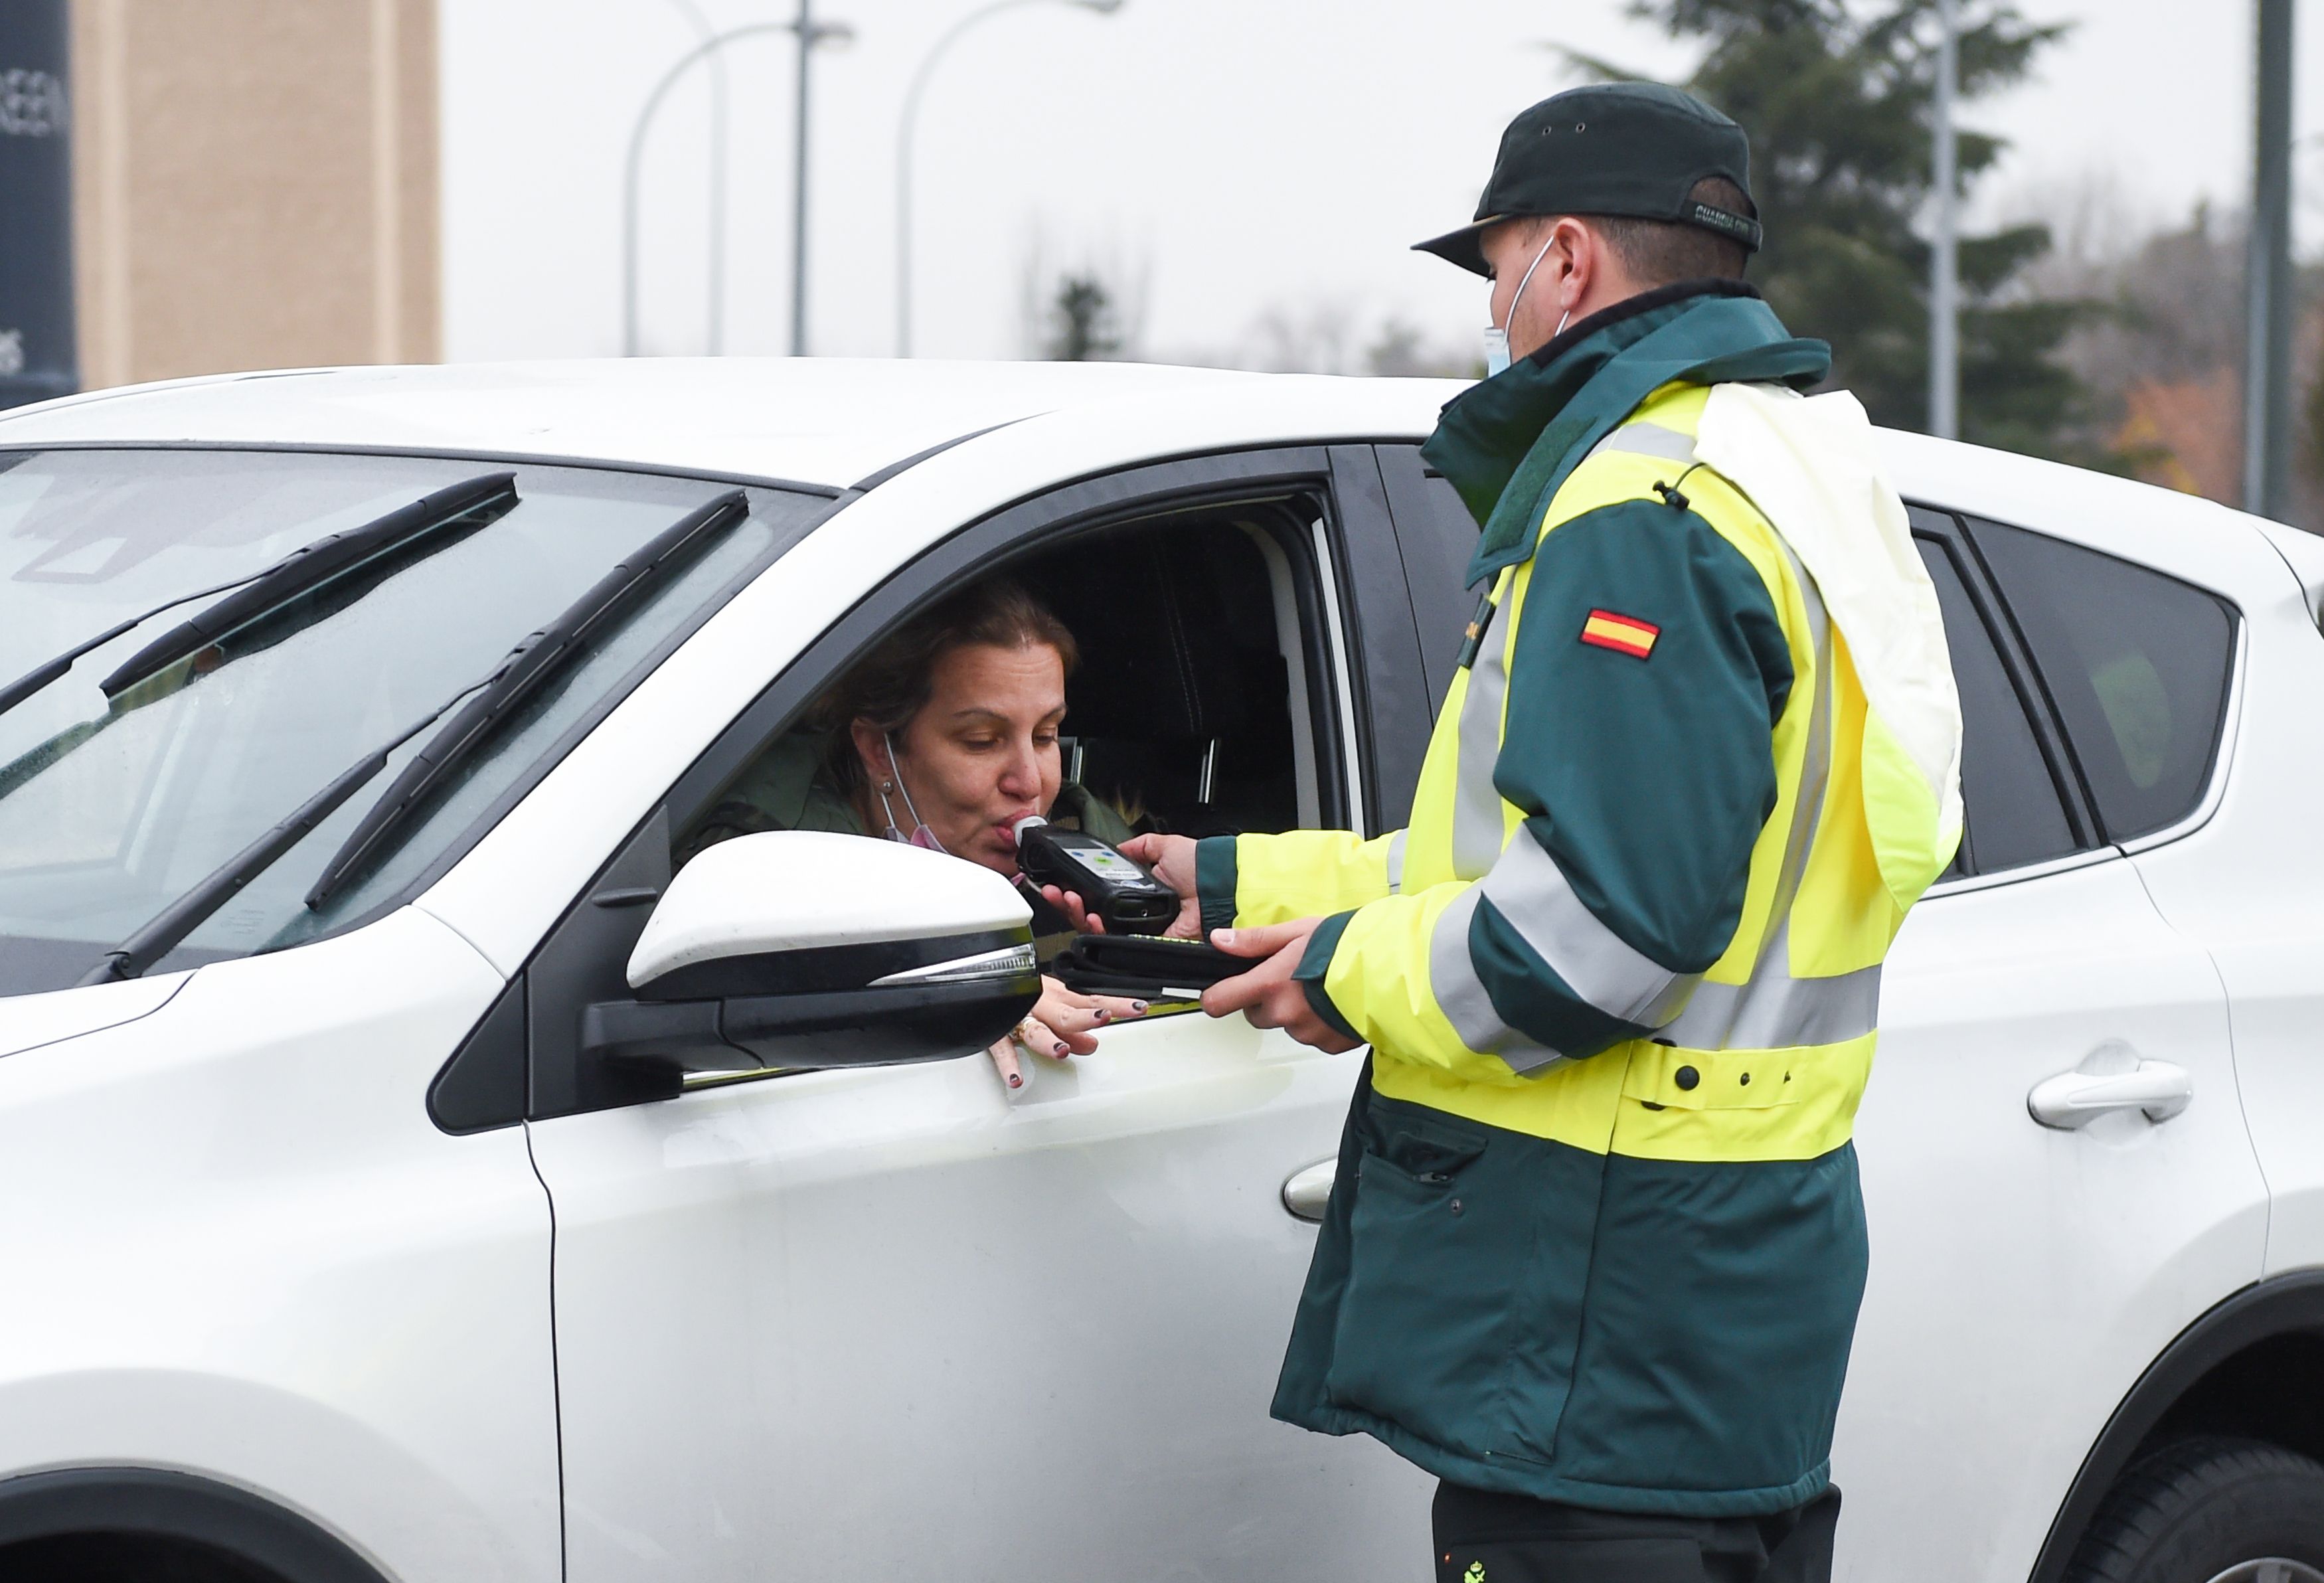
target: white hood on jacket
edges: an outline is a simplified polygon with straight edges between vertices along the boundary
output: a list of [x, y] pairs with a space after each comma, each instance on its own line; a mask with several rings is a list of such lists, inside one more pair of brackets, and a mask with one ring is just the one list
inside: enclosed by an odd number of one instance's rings
[[1710, 392], [1696, 436], [1695, 456], [1745, 492], [1781, 535], [1814, 580], [1834, 626], [1843, 634], [1873, 718], [1923, 775], [1935, 804], [1939, 838], [1948, 851], [1961, 829], [1961, 714], [1936, 593], [1914, 543], [1903, 502], [1877, 460], [1871, 425], [1858, 400], [1844, 391], [1806, 399], [1783, 386], [1720, 382]]

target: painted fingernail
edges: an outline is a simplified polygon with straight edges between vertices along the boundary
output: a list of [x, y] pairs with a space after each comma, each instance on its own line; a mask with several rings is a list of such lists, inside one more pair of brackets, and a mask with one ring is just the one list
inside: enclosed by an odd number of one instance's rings
[[1093, 1015], [1093, 1020], [1100, 1023], [1107, 1022], [1111, 1015], [1109, 1008], [1098, 1008]]
[[1069, 1047], [1064, 1041], [1059, 1041], [1053, 1046], [1053, 1054], [1056, 1056], [1062, 1058], [1069, 1054]]
[[1135, 1013], [1143, 1014], [1148, 1010], [1148, 1003], [1143, 1000], [1132, 1001], [1132, 1008]]
[[1022, 1074], [1011, 1073], [1008, 1079], [1009, 1084], [1012, 1089], [1020, 1088], [1023, 1082]]

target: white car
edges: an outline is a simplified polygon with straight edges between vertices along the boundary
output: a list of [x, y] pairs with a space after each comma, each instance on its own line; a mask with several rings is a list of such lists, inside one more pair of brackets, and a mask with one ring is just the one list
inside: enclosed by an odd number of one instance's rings
[[[973, 1049], [1022, 1003], [1024, 927], [996, 876], [890, 844], [780, 832], [714, 846], [674, 885], [672, 847], [752, 759], [896, 620], [964, 576], [1005, 564], [1048, 598], [1084, 646], [1066, 727], [1082, 778], [1186, 831], [1400, 824], [1461, 634], [1472, 522], [1416, 452], [1452, 385], [1101, 366], [673, 361], [255, 374], [96, 393], [0, 419], [0, 1574], [314, 1583], [661, 1578], [1400, 1580], [1425, 1575], [1429, 1479], [1379, 1447], [1276, 1424], [1266, 1411], [1358, 1061], [1195, 1014], [1154, 1017], [1010, 1094]], [[1967, 717], [1968, 842], [1890, 959], [1881, 1056], [1858, 1125], [1874, 1255], [1835, 1454], [1844, 1576], [1860, 1581], [2324, 1579], [2324, 544], [2195, 499], [2006, 455], [1898, 435], [1883, 442], [1942, 594]]]

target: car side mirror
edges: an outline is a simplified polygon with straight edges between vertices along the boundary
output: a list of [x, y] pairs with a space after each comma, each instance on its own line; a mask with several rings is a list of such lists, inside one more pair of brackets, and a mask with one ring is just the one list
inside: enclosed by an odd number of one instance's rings
[[613, 1066], [651, 1095], [675, 1095], [690, 1074], [873, 1066], [949, 1059], [985, 1049], [1028, 1013], [1040, 992], [1027, 902], [1003, 876], [967, 861], [886, 840], [817, 832], [772, 832], [737, 837], [706, 849], [674, 877], [656, 906], [626, 967], [634, 999], [597, 1003], [584, 1009], [583, 1058]]

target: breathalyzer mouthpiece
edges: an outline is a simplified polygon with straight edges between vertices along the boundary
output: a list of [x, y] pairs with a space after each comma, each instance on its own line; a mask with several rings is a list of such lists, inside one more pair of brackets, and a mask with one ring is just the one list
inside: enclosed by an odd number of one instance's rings
[[1047, 821], [1040, 815], [1030, 815], [1016, 822], [1010, 826], [1013, 842], [1021, 848], [1027, 833], [1029, 829], [1047, 824]]

